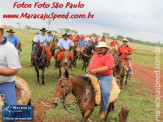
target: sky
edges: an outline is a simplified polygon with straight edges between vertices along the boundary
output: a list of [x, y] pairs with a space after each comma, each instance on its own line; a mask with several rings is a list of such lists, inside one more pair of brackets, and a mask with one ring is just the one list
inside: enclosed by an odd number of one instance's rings
[[[19, 14], [23, 12], [27, 12], [32, 14], [51, 13], [53, 12], [62, 14], [68, 12], [72, 14], [79, 13], [86, 14], [90, 12], [95, 15], [93, 19], [58, 19], [52, 20], [50, 27], [51, 30], [57, 30], [60, 28], [68, 28], [76, 30], [80, 33], [87, 34], [96, 33], [101, 35], [104, 32], [108, 32], [111, 36], [122, 35], [125, 37], [130, 37], [141, 40], [145, 41], [156, 42], [161, 41], [159, 42], [163, 43], [163, 0], [81, 0], [81, 3], [85, 4], [84, 8], [76, 8], [72, 9], [68, 8], [62, 8], [58, 9], [50, 8], [13, 8], [14, 2], [22, 3], [23, 2], [34, 5], [36, 0], [13, 0], [8, 1], [0, 0], [0, 20], [3, 25], [11, 25], [17, 27], [18, 21], [23, 26], [28, 25], [32, 27], [42, 28], [43, 27], [48, 27], [47, 20], [36, 19], [3, 19], [3, 14]], [[65, 4], [68, 2], [74, 3], [74, 4], [79, 2], [79, 0], [37, 0], [40, 4], [44, 2], [51, 4], [54, 2], [57, 2]]]

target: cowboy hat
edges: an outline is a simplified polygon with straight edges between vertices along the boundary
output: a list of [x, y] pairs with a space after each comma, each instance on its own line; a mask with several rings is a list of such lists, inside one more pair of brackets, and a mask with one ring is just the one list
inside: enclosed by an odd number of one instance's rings
[[114, 36], [114, 40], [117, 40], [116, 36], [115, 38]]
[[43, 27], [40, 31], [46, 32], [47, 30], [44, 28]]
[[95, 47], [99, 48], [102, 47], [109, 48], [106, 44], [105, 42], [99, 42], [98, 46]]
[[52, 34], [51, 31], [46, 32]]
[[102, 36], [102, 38], [105, 38], [105, 36]]
[[69, 36], [66, 32], [63, 36], [62, 34], [63, 38], [65, 36], [69, 37]]
[[129, 42], [126, 38], [121, 40], [123, 41], [121, 42]]
[[6, 32], [10, 33], [16, 33], [11, 29]]

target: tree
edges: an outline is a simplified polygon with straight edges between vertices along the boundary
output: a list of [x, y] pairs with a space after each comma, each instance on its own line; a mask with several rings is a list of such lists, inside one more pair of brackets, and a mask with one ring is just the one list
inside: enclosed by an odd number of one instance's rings
[[117, 35], [117, 39], [120, 40], [124, 38], [123, 36], [119, 35]]
[[105, 36], [105, 38], [109, 39], [110, 35], [110, 33], [103, 32], [103, 34], [101, 35]]
[[67, 28], [64, 29], [65, 33], [67, 33], [71, 32], [71, 29]]
[[49, 27], [51, 24], [51, 19], [48, 19], [47, 23], [48, 25], [48, 29], [49, 31]]
[[93, 33], [92, 34], [93, 37], [97, 37], [97, 34]]
[[17, 23], [18, 25], [19, 30], [21, 26], [21, 23]]

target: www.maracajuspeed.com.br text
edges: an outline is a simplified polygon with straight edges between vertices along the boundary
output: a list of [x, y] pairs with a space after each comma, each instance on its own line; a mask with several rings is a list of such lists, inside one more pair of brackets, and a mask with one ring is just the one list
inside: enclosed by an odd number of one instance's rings
[[90, 14], [92, 13], [90, 12], [87, 14], [70, 14], [69, 12], [66, 14], [57, 14], [53, 13], [49, 14], [48, 13], [40, 14], [31, 14], [27, 13], [15, 14], [3, 14], [3, 18], [14, 19], [20, 18], [31, 19], [43, 19], [41, 20], [49, 19], [53, 19], [53, 20], [57, 18], [66, 19], [70, 18], [73, 19], [79, 18], [83, 19], [88, 18], [86, 19], [90, 19], [94, 17], [94, 14]]

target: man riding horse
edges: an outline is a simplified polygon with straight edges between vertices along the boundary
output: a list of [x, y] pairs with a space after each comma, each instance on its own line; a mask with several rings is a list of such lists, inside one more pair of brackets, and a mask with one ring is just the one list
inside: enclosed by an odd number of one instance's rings
[[81, 37], [78, 43], [78, 48], [77, 48], [79, 60], [81, 60], [81, 51], [82, 47], [86, 46], [85, 45], [85, 42], [83, 38], [84, 37]]
[[112, 83], [113, 75], [113, 68], [112, 70], [114, 62], [112, 55], [108, 52], [109, 47], [107, 46], [105, 42], [100, 42], [98, 46], [96, 46], [98, 52], [93, 56], [92, 60], [88, 69], [88, 73], [84, 74], [86, 75], [90, 74], [90, 73], [97, 76], [97, 77], [101, 82], [101, 88], [102, 96], [101, 100], [102, 99], [100, 111], [100, 117], [102, 120], [105, 116], [105, 113], [107, 108], [110, 95], [110, 88]]
[[124, 39], [121, 41], [124, 43], [120, 46], [119, 47], [117, 53], [118, 55], [121, 54], [121, 59], [127, 66], [129, 70], [129, 73], [130, 79], [133, 73], [132, 68], [130, 61], [129, 56], [130, 55], [132, 54], [132, 50], [131, 47], [128, 46], [128, 42], [130, 42], [126, 39]]
[[[49, 43], [49, 38], [45, 33], [48, 31], [44, 28], [43, 28], [39, 31], [41, 31], [41, 34], [40, 34], [35, 38], [36, 39], [32, 41], [36, 42], [39, 42], [41, 47], [42, 49], [43, 47], [43, 51], [46, 52], [47, 56], [47, 62], [48, 60], [47, 65], [48, 69], [49, 68], [51, 56], [49, 49], [47, 47]], [[34, 58], [35, 57], [31, 56], [31, 60], [34, 60]]]
[[8, 40], [6, 41], [8, 41], [12, 43], [19, 51], [23, 51], [22, 50], [20, 46], [21, 44], [17, 37], [13, 34], [16, 33], [11, 29], [7, 31], [8, 33], [9, 34], [4, 37]]
[[[54, 69], [57, 69], [58, 68], [58, 64], [61, 63], [57, 61], [58, 56], [61, 56], [60, 60], [61, 59], [63, 58], [63, 55], [59, 55], [60, 53], [64, 53], [64, 51], [70, 51], [70, 55], [71, 63], [73, 62], [73, 52], [71, 50], [74, 45], [73, 45], [72, 41], [68, 39], [69, 36], [66, 32], [63, 36], [62, 34], [63, 38], [64, 39], [61, 39], [58, 43], [59, 50], [55, 53], [54, 58], [56, 61], [56, 63]], [[71, 68], [73, 71], [73, 67], [71, 64]]]
[[113, 41], [110, 42], [110, 44], [111, 48], [115, 46], [115, 45], [119, 46], [119, 42], [118, 44], [116, 36], [113, 40]]

